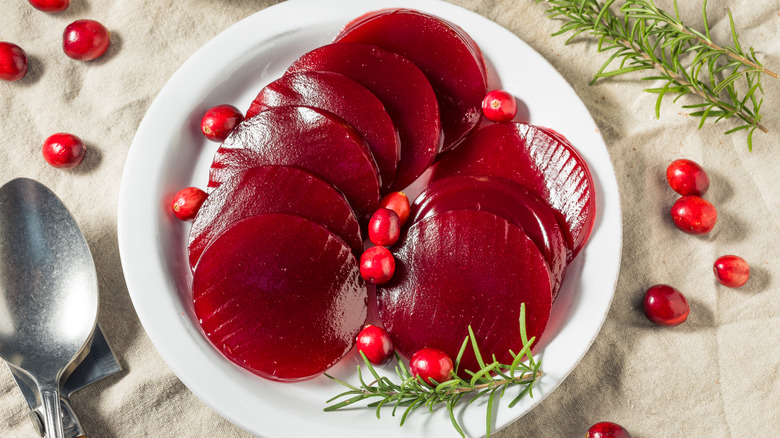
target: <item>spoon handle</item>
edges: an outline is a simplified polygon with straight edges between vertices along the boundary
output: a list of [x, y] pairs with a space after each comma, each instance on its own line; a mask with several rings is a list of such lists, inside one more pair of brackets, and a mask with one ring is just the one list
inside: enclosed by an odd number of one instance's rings
[[59, 388], [43, 389], [41, 392], [45, 416], [45, 428], [47, 438], [64, 438], [62, 415], [60, 403], [60, 399]]

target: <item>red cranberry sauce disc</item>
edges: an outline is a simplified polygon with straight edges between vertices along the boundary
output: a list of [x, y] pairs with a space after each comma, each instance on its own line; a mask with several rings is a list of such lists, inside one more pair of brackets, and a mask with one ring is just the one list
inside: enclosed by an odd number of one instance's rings
[[543, 255], [550, 269], [553, 296], [553, 300], [557, 297], [567, 266], [567, 250], [563, 234], [553, 211], [546, 203], [523, 186], [502, 178], [489, 177], [457, 176], [443, 179], [429, 186], [416, 200], [412, 209], [411, 220], [414, 223], [442, 212], [456, 210], [477, 210], [489, 212], [505, 219], [523, 230]]
[[381, 100], [393, 122], [400, 138], [401, 153], [396, 175], [391, 187], [393, 191], [404, 189], [418, 178], [432, 163], [440, 148], [441, 132], [439, 109], [434, 91], [424, 73], [411, 62], [402, 56], [382, 49], [376, 46], [361, 44], [330, 44], [306, 53], [289, 67], [288, 74], [304, 70], [309, 71], [327, 71], [342, 74], [364, 86]]
[[380, 100], [365, 87], [341, 74], [329, 72], [302, 72], [286, 75], [266, 86], [257, 96], [247, 112], [247, 118], [272, 107], [285, 106], [305, 106], [323, 109], [340, 117], [358, 131], [365, 139], [377, 163], [381, 176], [383, 192], [387, 192], [394, 179], [400, 155], [400, 143], [392, 121]]
[[345, 241], [358, 256], [362, 251], [363, 245], [359, 225], [351, 208], [344, 197], [331, 185], [310, 173], [295, 167], [270, 165], [254, 167], [233, 174], [218, 188], [210, 194], [194, 221], [189, 236], [189, 261], [191, 269], [195, 269], [201, 254], [214, 237], [234, 222], [252, 216], [265, 213], [286, 213], [295, 214], [314, 221], [322, 225]]
[[417, 65], [426, 75], [436, 92], [441, 113], [443, 136], [443, 151], [450, 150], [478, 126], [482, 116], [481, 103], [487, 91], [487, 76], [482, 55], [476, 44], [462, 29], [438, 17], [408, 9], [392, 9], [369, 13], [347, 25], [336, 38], [336, 42], [370, 43], [402, 55]]
[[353, 346], [357, 335], [365, 322], [367, 293], [359, 272], [357, 262], [349, 247], [322, 226], [296, 215], [269, 213], [244, 219], [233, 224], [215, 239], [205, 250], [194, 274], [193, 285], [193, 300], [195, 313], [206, 336], [219, 351], [236, 364], [258, 375], [272, 380], [293, 381], [310, 378], [320, 374], [341, 359]]
[[[547, 323], [552, 301], [549, 269], [541, 253], [520, 228], [493, 214], [484, 211], [456, 210], [437, 214], [412, 225], [394, 250], [396, 269], [394, 277], [377, 291], [379, 315], [399, 351], [408, 356], [425, 347], [437, 348], [456, 358], [471, 325], [484, 357], [490, 359], [494, 353], [501, 363], [512, 363], [509, 349], [518, 353], [522, 347], [519, 323], [521, 303], [526, 304], [526, 325], [528, 336], [539, 339]], [[479, 367], [472, 349], [468, 348], [462, 359], [459, 374], [464, 375], [464, 370], [477, 371]]]
[[[231, 133], [215, 154], [210, 173], [208, 186], [213, 189], [225, 181], [231, 174], [244, 168], [270, 164], [296, 166], [308, 171], [332, 184], [343, 193], [356, 213], [359, 221], [366, 221], [378, 207], [380, 179], [374, 159], [360, 134], [340, 118], [326, 111], [308, 107], [276, 107], [263, 112], [239, 124]], [[227, 152], [233, 149], [247, 149], [245, 153]]]
[[581, 250], [590, 235], [596, 212], [594, 183], [586, 162], [570, 144], [550, 135], [541, 128], [521, 123], [501, 123], [487, 126], [479, 130], [468, 138], [455, 150], [446, 154], [441, 160], [434, 174], [434, 181], [456, 175], [475, 175], [503, 177], [525, 186], [549, 204], [557, 215], [573, 257]]

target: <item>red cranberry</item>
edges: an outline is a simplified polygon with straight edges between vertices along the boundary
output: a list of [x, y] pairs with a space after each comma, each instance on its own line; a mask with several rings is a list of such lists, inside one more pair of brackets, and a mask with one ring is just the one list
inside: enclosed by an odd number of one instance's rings
[[680, 197], [671, 208], [671, 215], [674, 222], [678, 229], [690, 234], [705, 234], [710, 232], [715, 226], [717, 219], [717, 212], [714, 206], [709, 202], [700, 197], [692, 195]]
[[382, 246], [374, 246], [364, 251], [360, 259], [360, 273], [364, 280], [371, 284], [380, 285], [385, 283], [391, 279], [394, 273], [395, 267], [395, 261], [391, 252], [386, 248]]
[[420, 376], [424, 381], [430, 385], [440, 384], [450, 379], [450, 376], [454, 369], [452, 360], [446, 353], [438, 349], [432, 348], [423, 348], [414, 354], [410, 361], [410, 370], [413, 377]]
[[110, 45], [110, 32], [100, 23], [93, 20], [78, 20], [66, 26], [63, 36], [63, 49], [66, 55], [74, 59], [84, 61], [93, 60], [103, 55]]
[[665, 326], [676, 326], [682, 323], [687, 319], [690, 310], [689, 305], [685, 297], [679, 290], [667, 285], [655, 285], [648, 289], [644, 295], [643, 304], [644, 313], [651, 321], [658, 325]]
[[380, 365], [386, 363], [392, 358], [394, 350], [393, 344], [390, 336], [388, 332], [382, 328], [372, 325], [367, 325], [358, 335], [356, 343], [358, 350], [362, 352], [370, 362], [376, 365]]
[[386, 208], [394, 211], [398, 215], [400, 222], [400, 226], [403, 226], [406, 222], [410, 214], [410, 203], [407, 195], [402, 191], [390, 193], [383, 197], [379, 205], [380, 208]]
[[516, 115], [517, 111], [517, 107], [515, 99], [511, 94], [503, 90], [493, 90], [488, 93], [483, 100], [482, 105], [483, 113], [488, 120], [495, 122], [510, 122]]
[[701, 166], [691, 160], [683, 159], [679, 159], [674, 161], [668, 166], [666, 174], [667, 180], [671, 188], [678, 193], [682, 195], [691, 195], [702, 196], [707, 190], [709, 186], [709, 180], [708, 176]]
[[208, 195], [202, 190], [195, 187], [189, 187], [179, 191], [173, 198], [172, 207], [175, 215], [182, 221], [188, 221], [194, 219], [202, 205], [205, 201]]
[[384, 208], [380, 208], [371, 217], [368, 224], [368, 230], [369, 240], [374, 244], [378, 246], [388, 246], [396, 243], [400, 235], [400, 220], [398, 215], [392, 210]]
[[28, 70], [27, 58], [23, 49], [16, 45], [8, 42], [0, 42], [0, 80], [7, 81], [15, 81], [24, 77]]
[[714, 272], [717, 279], [720, 283], [728, 287], [737, 288], [742, 286], [749, 280], [750, 270], [748, 263], [743, 258], [733, 255], [726, 255], [717, 259], [714, 264]]
[[208, 110], [203, 117], [201, 123], [201, 129], [204, 135], [211, 141], [220, 142], [224, 141], [232, 130], [243, 120], [243, 115], [237, 108], [231, 105], [219, 105]]
[[587, 434], [587, 438], [630, 438], [630, 436], [626, 429], [619, 425], [611, 422], [599, 422], [590, 427]]
[[47, 138], [43, 144], [42, 151], [44, 158], [52, 167], [68, 169], [76, 167], [82, 162], [86, 152], [86, 148], [79, 137], [65, 133], [57, 133]]
[[70, 0], [29, 0], [30, 4], [37, 9], [45, 12], [54, 13], [60, 12], [68, 8]]

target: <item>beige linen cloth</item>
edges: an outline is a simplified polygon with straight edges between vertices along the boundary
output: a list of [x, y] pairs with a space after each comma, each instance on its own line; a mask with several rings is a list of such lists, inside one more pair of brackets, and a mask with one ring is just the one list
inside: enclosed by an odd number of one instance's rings
[[[780, 425], [780, 290], [775, 272], [780, 258], [780, 81], [765, 77], [765, 122], [771, 133], [756, 133], [753, 152], [748, 152], [742, 134], [725, 137], [722, 132], [737, 125], [729, 121], [700, 129], [678, 104], [664, 103], [660, 120], [653, 119], [654, 96], [640, 91], [647, 85], [633, 77], [587, 85], [606, 55], [595, 55], [593, 41], [584, 37], [569, 46], [549, 36], [560, 25], [545, 18], [545, 6], [528, 0], [453, 0], [457, 4], [488, 17], [511, 30], [551, 62], [573, 86], [596, 120], [611, 154], [621, 192], [624, 244], [620, 279], [606, 322], [588, 354], [559, 388], [531, 412], [498, 433], [497, 437], [582, 437], [590, 424], [608, 419], [626, 426], [634, 438], [667, 437], [779, 437]], [[249, 435], [202, 404], [172, 373], [154, 349], [136, 315], [125, 285], [117, 246], [116, 215], [120, 178], [132, 138], [147, 108], [174, 71], [204, 43], [235, 22], [276, 2], [267, 0], [73, 0], [70, 9], [58, 15], [35, 11], [25, 0], [5, 0], [0, 8], [0, 40], [19, 43], [30, 56], [30, 72], [22, 82], [0, 84], [0, 184], [19, 176], [35, 178], [53, 189], [73, 212], [93, 250], [100, 282], [100, 323], [125, 370], [74, 395], [72, 404], [89, 436], [104, 438], [143, 437], [244, 437]], [[706, 197], [718, 207], [719, 221], [714, 231], [704, 238], [687, 235], [675, 229], [667, 213], [676, 196], [665, 183], [665, 167], [676, 158], [694, 159], [708, 171], [712, 183]], [[728, 42], [726, 7], [731, 7], [744, 45], [752, 44], [766, 65], [780, 72], [780, 3], [776, 0], [710, 0], [709, 17], [715, 39]], [[98, 19], [112, 31], [112, 45], [104, 58], [88, 63], [69, 60], [61, 51], [61, 32], [69, 22], [83, 18]], [[683, 290], [692, 305], [688, 322], [676, 328], [654, 327], [640, 311], [640, 300], [646, 287], [664, 282]], [[0, 369], [0, 437], [29, 438], [37, 436], [24, 401], [4, 365]], [[47, 166], [40, 153], [44, 138], [62, 130], [82, 137], [90, 149], [83, 165], [67, 172]], [[751, 264], [752, 276], [745, 288], [729, 289], [717, 284], [712, 273], [713, 260], [724, 254], [739, 254]], [[701, 29], [700, 0], [681, 1], [681, 13], [688, 23]], [[671, 7], [671, 0], [656, 0], [661, 7]]]

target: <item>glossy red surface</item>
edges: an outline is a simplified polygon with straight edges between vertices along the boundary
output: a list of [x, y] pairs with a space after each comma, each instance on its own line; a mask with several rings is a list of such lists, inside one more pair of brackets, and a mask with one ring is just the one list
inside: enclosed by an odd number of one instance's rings
[[[377, 290], [378, 308], [383, 325], [392, 336], [396, 349], [409, 357], [424, 347], [439, 348], [451, 357], [456, 357], [471, 325], [483, 356], [490, 358], [494, 353], [501, 363], [511, 363], [510, 349], [516, 352], [522, 348], [519, 325], [521, 303], [525, 303], [527, 334], [539, 339], [547, 323], [552, 300], [549, 270], [540, 252], [520, 228], [493, 214], [481, 211], [458, 210], [441, 213], [413, 224], [393, 251], [396, 258], [396, 273], [389, 283]], [[467, 348], [461, 362], [460, 372], [479, 369], [472, 348]]]
[[29, 0], [30, 4], [39, 10], [46, 12], [53, 13], [60, 12], [68, 8], [71, 0]]
[[110, 44], [110, 33], [105, 26], [98, 22], [93, 20], [77, 20], [70, 24], [66, 27], [63, 36], [63, 49], [66, 55], [74, 59], [85, 61], [93, 60], [103, 55], [107, 50]]
[[86, 154], [87, 149], [80, 138], [74, 135], [65, 133], [58, 133], [52, 135], [46, 139], [42, 147], [42, 154], [47, 163], [56, 168], [70, 169], [76, 167], [82, 162]]
[[587, 438], [631, 438], [630, 435], [625, 428], [615, 423], [609, 422], [599, 422], [590, 427], [587, 434]]
[[716, 278], [720, 283], [728, 287], [738, 288], [744, 285], [749, 280], [750, 272], [749, 264], [741, 257], [733, 255], [726, 255], [717, 259], [713, 267]]
[[172, 203], [172, 209], [176, 217], [183, 221], [189, 221], [194, 219], [199, 212], [203, 204], [209, 196], [204, 191], [196, 187], [188, 187], [181, 190], [175, 194]]
[[403, 192], [392, 192], [383, 197], [380, 201], [379, 206], [381, 208], [385, 208], [393, 210], [398, 215], [401, 227], [405, 224], [409, 217], [411, 208], [408, 196]]
[[28, 70], [28, 63], [26, 53], [19, 46], [12, 43], [0, 41], [0, 80], [7, 81], [15, 81], [23, 78], [26, 74]]
[[244, 118], [240, 111], [235, 107], [231, 105], [218, 105], [206, 111], [201, 121], [201, 131], [210, 141], [221, 142], [225, 140], [229, 134]]
[[487, 77], [481, 52], [476, 44], [461, 28], [436, 16], [409, 9], [389, 9], [367, 14], [348, 24], [336, 38], [334, 42], [345, 42], [374, 44], [386, 50], [400, 54], [414, 63], [424, 72], [436, 92], [441, 114], [443, 134], [442, 151], [452, 149], [479, 124], [482, 115], [481, 104], [487, 90]]
[[289, 67], [288, 74], [304, 70], [309, 71], [327, 71], [342, 74], [364, 86], [380, 99], [393, 122], [400, 138], [401, 152], [395, 180], [390, 190], [402, 190], [416, 180], [432, 163], [440, 148], [441, 132], [439, 108], [433, 88], [423, 72], [411, 62], [400, 55], [382, 49], [376, 46], [361, 44], [330, 44], [306, 53]]
[[653, 286], [646, 291], [643, 300], [643, 309], [645, 314], [653, 323], [663, 326], [676, 326], [683, 323], [688, 317], [690, 310], [689, 304], [683, 294], [678, 290], [670, 286], [661, 284]]
[[546, 129], [521, 123], [501, 123], [487, 126], [474, 133], [456, 149], [443, 156], [434, 174], [434, 181], [457, 175], [496, 176], [511, 180], [525, 186], [549, 204], [555, 211], [568, 245], [572, 251], [572, 256], [576, 256], [582, 248], [590, 235], [596, 215], [595, 189], [592, 177], [586, 163], [568, 141], [564, 142], [560, 137], [551, 135]]
[[359, 352], [362, 352], [370, 362], [376, 365], [380, 365], [388, 362], [393, 357], [394, 349], [390, 335], [383, 328], [373, 325], [367, 325], [358, 335], [356, 342], [356, 346]]
[[194, 269], [207, 245], [222, 231], [238, 220], [264, 213], [286, 213], [295, 214], [317, 222], [341, 238], [357, 255], [362, 252], [363, 244], [359, 225], [351, 208], [344, 197], [331, 185], [310, 173], [296, 167], [271, 165], [254, 167], [237, 172], [230, 177], [218, 188], [212, 191], [207, 201], [203, 205], [191, 228], [189, 236], [189, 266]]
[[442, 212], [456, 210], [476, 210], [489, 212], [503, 218], [522, 229], [542, 253], [550, 269], [553, 294], [553, 300], [557, 297], [565, 272], [568, 261], [567, 249], [561, 229], [552, 210], [546, 203], [523, 186], [503, 178], [464, 176], [457, 176], [440, 180], [428, 187], [415, 201], [411, 216], [411, 224]]
[[444, 382], [450, 380], [452, 372], [454, 368], [453, 360], [444, 352], [435, 348], [423, 348], [417, 352], [411, 357], [409, 366], [412, 377], [419, 377], [425, 382], [430, 385], [436, 385]]
[[263, 112], [239, 124], [220, 147], [215, 155], [210, 171], [208, 186], [212, 189], [217, 187], [234, 173], [243, 169], [260, 165], [289, 165], [299, 167], [312, 173], [333, 185], [343, 193], [355, 212], [359, 221], [366, 221], [377, 208], [379, 200], [379, 179], [376, 164], [360, 134], [340, 118], [322, 110], [304, 107], [278, 107]]
[[360, 269], [361, 275], [368, 283], [378, 285], [384, 284], [393, 277], [395, 270], [395, 260], [391, 252], [386, 248], [382, 246], [374, 246], [365, 250], [360, 257]]
[[400, 142], [393, 123], [382, 102], [366, 88], [353, 80], [341, 74], [330, 72], [301, 71], [297, 73], [286, 75], [263, 88], [252, 103], [246, 115], [247, 119], [266, 109], [281, 106], [305, 106], [323, 109], [340, 117], [358, 131], [366, 141], [377, 163], [381, 178], [383, 191], [387, 191], [393, 182], [400, 157]]
[[502, 90], [493, 90], [486, 95], [482, 102], [482, 107], [483, 113], [488, 120], [495, 122], [509, 122], [517, 115], [517, 107], [515, 98], [509, 92]]
[[667, 180], [671, 188], [676, 192], [682, 195], [691, 195], [702, 196], [707, 190], [709, 186], [709, 179], [707, 174], [700, 165], [690, 160], [684, 159], [679, 159], [672, 162], [668, 167], [666, 173]]
[[381, 246], [389, 246], [396, 243], [400, 235], [400, 220], [397, 214], [392, 210], [385, 208], [379, 208], [372, 216], [368, 224], [368, 233], [369, 239], [374, 245]]
[[193, 279], [193, 300], [195, 313], [206, 336], [219, 351], [236, 364], [256, 374], [272, 380], [295, 381], [317, 376], [337, 362], [353, 347], [356, 336], [365, 322], [367, 293], [359, 273], [357, 263], [348, 246], [325, 228], [311, 221], [294, 215], [270, 213], [247, 218], [235, 223], [216, 238], [203, 254]]
[[672, 207], [670, 213], [676, 227], [682, 231], [691, 234], [700, 235], [709, 233], [714, 227], [717, 221], [717, 211], [711, 203], [700, 197], [692, 195], [688, 195], [678, 199]]

